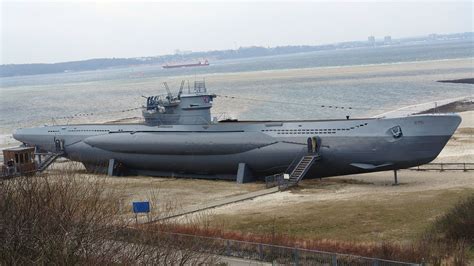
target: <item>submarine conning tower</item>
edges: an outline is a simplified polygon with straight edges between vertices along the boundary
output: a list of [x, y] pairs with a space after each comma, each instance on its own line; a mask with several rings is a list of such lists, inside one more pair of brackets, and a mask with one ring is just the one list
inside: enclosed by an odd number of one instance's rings
[[145, 124], [152, 126], [167, 125], [192, 125], [209, 124], [212, 122], [210, 109], [212, 108], [212, 102], [216, 95], [207, 93], [204, 81], [195, 81], [193, 89], [188, 85], [187, 93], [183, 93], [184, 81], [183, 81], [177, 96], [173, 96], [165, 82], [164, 86], [167, 91], [167, 95], [151, 96], [147, 98], [147, 104], [142, 113], [145, 120]]

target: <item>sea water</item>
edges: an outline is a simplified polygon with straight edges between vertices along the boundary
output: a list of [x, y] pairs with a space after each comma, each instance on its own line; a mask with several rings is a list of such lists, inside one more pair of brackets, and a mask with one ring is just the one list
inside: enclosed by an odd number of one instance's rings
[[205, 80], [209, 91], [218, 95], [214, 102], [213, 115], [219, 119], [232, 117], [244, 120], [318, 119], [373, 116], [390, 110], [423, 102], [430, 102], [450, 98], [474, 95], [474, 86], [469, 84], [438, 83], [437, 80], [468, 78], [474, 77], [474, 50], [472, 40], [464, 40], [404, 45], [324, 51], [296, 54], [220, 61], [209, 58], [211, 66], [177, 69], [162, 69], [159, 65], [42, 75], [0, 78], [0, 145], [5, 146], [15, 128], [57, 124], [110, 121], [130, 117], [141, 117], [140, 110], [124, 111], [142, 106], [146, 102], [142, 96], [165, 94], [162, 82], [168, 82], [172, 91], [176, 93], [182, 80], [186, 80], [185, 91], [196, 80]]

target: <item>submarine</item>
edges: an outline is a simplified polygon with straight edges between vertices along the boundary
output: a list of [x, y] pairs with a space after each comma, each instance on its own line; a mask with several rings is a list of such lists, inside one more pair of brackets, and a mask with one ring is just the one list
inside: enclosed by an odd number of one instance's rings
[[[118, 170], [122, 175], [145, 175], [238, 180], [244, 178], [261, 178], [291, 171], [298, 171], [298, 178], [318, 178], [407, 168], [428, 163], [436, 158], [460, 124], [461, 118], [456, 114], [421, 114], [390, 118], [379, 117], [350, 119], [257, 121], [218, 120], [210, 118], [212, 105], [217, 96], [208, 92], [203, 81], [195, 81], [194, 87], [183, 91], [183, 82], [177, 95], [173, 95], [166, 86], [168, 94], [148, 97], [142, 111], [144, 122], [129, 124], [70, 124], [17, 129], [12, 135], [15, 139], [40, 151], [82, 163], [88, 171], [105, 173]], [[310, 162], [300, 169], [296, 169], [301, 163]]]

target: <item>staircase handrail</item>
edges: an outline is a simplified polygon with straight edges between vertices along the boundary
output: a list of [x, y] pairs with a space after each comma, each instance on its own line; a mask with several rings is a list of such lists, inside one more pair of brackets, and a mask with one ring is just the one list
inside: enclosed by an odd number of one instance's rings
[[307, 173], [316, 160], [318, 159], [319, 155], [315, 154], [313, 155], [311, 155], [311, 160], [308, 164], [307, 166], [298, 178], [296, 182], [296, 184], [300, 182]]
[[38, 165], [37, 170], [39, 172], [41, 172], [45, 170], [58, 158], [65, 153], [62, 151], [59, 152], [55, 153], [50, 153], [50, 155], [46, 158], [45, 159], [42, 163]]
[[299, 163], [304, 156], [305, 155], [305, 151], [307, 151], [307, 150], [306, 146], [305, 148], [302, 148], [300, 152], [295, 157], [291, 163], [285, 171], [284, 173], [291, 174], [291, 173], [294, 169]]

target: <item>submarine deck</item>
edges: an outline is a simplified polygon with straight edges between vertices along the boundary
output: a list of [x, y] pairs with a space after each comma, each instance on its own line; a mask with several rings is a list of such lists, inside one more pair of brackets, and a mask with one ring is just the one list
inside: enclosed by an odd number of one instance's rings
[[[308, 120], [231, 120], [233, 121], [222, 120], [215, 123], [208, 124], [208, 125], [225, 124], [250, 124], [273, 123], [287, 123], [310, 122], [324, 122], [349, 121], [372, 120], [382, 119], [380, 118], [375, 118], [361, 118], [339, 119], [330, 119]], [[77, 126], [98, 125], [147, 125], [144, 123], [131, 123], [109, 122], [103, 123], [95, 123], [73, 124], [60, 124], [54, 126]], [[165, 126], [175, 126], [173, 125], [159, 125], [156, 127]]]

